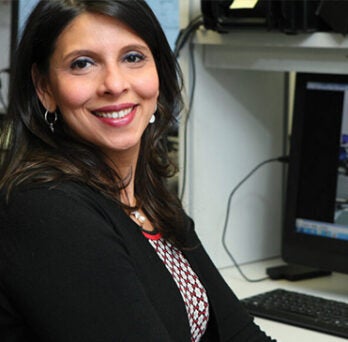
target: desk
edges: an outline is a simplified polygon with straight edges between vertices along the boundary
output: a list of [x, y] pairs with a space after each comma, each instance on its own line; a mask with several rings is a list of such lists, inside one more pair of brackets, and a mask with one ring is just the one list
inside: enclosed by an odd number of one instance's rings
[[[234, 267], [219, 269], [222, 275], [228, 284], [239, 298], [242, 298], [279, 288], [306, 293], [326, 298], [348, 302], [348, 275], [335, 273], [330, 276], [307, 280], [292, 282], [284, 280], [267, 280], [255, 283], [246, 282]], [[311, 341], [320, 342], [339, 342], [346, 341], [346, 339], [314, 331], [260, 318], [255, 318], [255, 322], [269, 335], [281, 342], [307, 342]], [[273, 259], [242, 266], [243, 271], [250, 279], [257, 279], [265, 276], [265, 268], [283, 264], [281, 260], [277, 259]]]

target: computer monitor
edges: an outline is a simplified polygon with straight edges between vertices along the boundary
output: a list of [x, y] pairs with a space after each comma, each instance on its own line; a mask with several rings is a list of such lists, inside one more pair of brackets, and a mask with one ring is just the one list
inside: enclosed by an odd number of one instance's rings
[[344, 273], [348, 273], [348, 75], [312, 73], [297, 73], [295, 82], [294, 103], [290, 145], [289, 165], [287, 175], [287, 186], [284, 216], [284, 224], [282, 238], [282, 257], [286, 263], [313, 267], [317, 269]]

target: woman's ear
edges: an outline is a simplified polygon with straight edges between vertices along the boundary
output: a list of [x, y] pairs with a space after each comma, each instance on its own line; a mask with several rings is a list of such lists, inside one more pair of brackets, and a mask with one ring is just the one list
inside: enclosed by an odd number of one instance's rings
[[46, 76], [43, 76], [39, 71], [36, 64], [34, 64], [31, 69], [31, 75], [32, 79], [36, 92], [36, 93], [42, 104], [49, 112], [53, 112], [55, 111], [57, 106], [55, 101], [48, 81]]

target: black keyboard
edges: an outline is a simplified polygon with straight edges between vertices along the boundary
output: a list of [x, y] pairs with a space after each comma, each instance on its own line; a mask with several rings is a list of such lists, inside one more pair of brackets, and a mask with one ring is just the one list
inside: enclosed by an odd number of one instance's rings
[[348, 303], [330, 300], [306, 294], [281, 289], [277, 289], [272, 291], [259, 294], [251, 297], [245, 298], [241, 300], [243, 304], [252, 315], [293, 325], [314, 330], [333, 335], [348, 338]]

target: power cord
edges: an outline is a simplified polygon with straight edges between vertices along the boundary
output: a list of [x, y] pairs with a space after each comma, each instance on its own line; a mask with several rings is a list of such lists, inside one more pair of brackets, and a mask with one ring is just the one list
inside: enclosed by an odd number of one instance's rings
[[186, 28], [180, 30], [177, 39], [176, 37], [175, 45], [174, 54], [177, 59], [181, 50], [184, 46], [188, 40], [198, 28], [204, 24], [203, 17], [204, 16], [200, 15], [190, 21]]
[[186, 175], [187, 169], [187, 163], [188, 131], [188, 124], [192, 108], [194, 95], [196, 86], [196, 69], [194, 57], [194, 47], [191, 43], [189, 50], [190, 61], [191, 67], [192, 81], [190, 91], [189, 102], [187, 111], [184, 118], [183, 127], [183, 154], [182, 181], [181, 188], [179, 196], [181, 202], [183, 199], [186, 187], [187, 173]]
[[226, 235], [227, 229], [230, 213], [230, 209], [232, 198], [236, 192], [244, 182], [260, 168], [266, 164], [273, 162], [279, 162], [286, 163], [290, 160], [288, 156], [281, 156], [274, 158], [268, 159], [260, 163], [249, 172], [234, 188], [231, 192], [228, 199], [224, 226], [222, 236], [222, 244], [226, 252], [236, 268], [241, 275], [246, 281], [251, 282], [260, 282], [269, 279], [269, 277], [264, 277], [257, 279], [251, 279], [245, 275], [241, 268], [229, 250], [226, 243]]
[[[190, 89], [189, 100], [187, 111], [184, 119], [183, 128], [183, 162], [182, 183], [181, 188], [179, 192], [179, 197], [182, 202], [185, 191], [186, 185], [187, 155], [187, 147], [188, 127], [188, 123], [192, 107], [196, 84], [196, 69], [194, 57], [194, 48], [193, 44], [190, 44], [189, 54], [190, 60], [191, 69], [192, 77], [192, 81]], [[180, 58], [179, 57], [180, 52], [187, 42], [191, 42], [195, 31], [204, 24], [202, 15], [199, 15], [190, 22], [186, 28], [180, 30], [179, 34], [175, 42], [175, 47], [174, 54], [176, 58]]]

